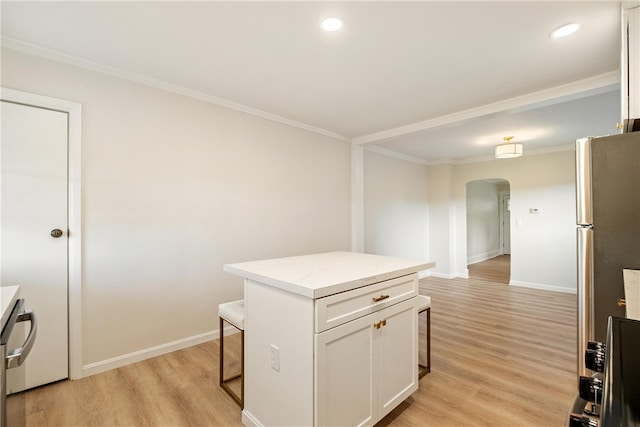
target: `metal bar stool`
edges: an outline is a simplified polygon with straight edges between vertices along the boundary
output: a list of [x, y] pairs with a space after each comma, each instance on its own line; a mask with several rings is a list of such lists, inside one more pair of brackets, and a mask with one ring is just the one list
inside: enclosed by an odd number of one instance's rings
[[[244, 300], [238, 300], [219, 305], [218, 311], [220, 326], [220, 348], [219, 381], [220, 387], [224, 389], [240, 406], [243, 410], [244, 404]], [[240, 331], [241, 335], [241, 347], [240, 374], [225, 378], [224, 373], [224, 323], [225, 321]], [[240, 395], [236, 394], [227, 383], [240, 377]]]
[[431, 298], [427, 296], [422, 295], [418, 295], [418, 315], [426, 310], [426, 334], [427, 356], [426, 365], [419, 363], [419, 378], [421, 378], [425, 375], [430, 372], [430, 320]]

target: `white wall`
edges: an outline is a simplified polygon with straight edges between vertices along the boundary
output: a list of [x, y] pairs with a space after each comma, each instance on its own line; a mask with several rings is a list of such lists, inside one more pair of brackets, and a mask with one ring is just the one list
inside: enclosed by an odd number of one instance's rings
[[389, 156], [365, 148], [364, 155], [364, 193], [365, 253], [393, 256], [419, 260], [429, 260], [429, 243], [428, 219], [429, 211], [427, 188], [427, 166]]
[[[467, 213], [467, 184], [474, 181], [499, 178], [509, 181], [510, 187], [496, 186], [491, 191], [496, 200], [491, 210], [498, 216], [498, 192], [509, 188], [511, 196], [511, 284], [564, 292], [575, 292], [576, 284], [575, 195], [575, 167], [574, 152], [569, 150], [505, 160], [497, 160], [455, 165], [449, 164], [426, 166], [398, 159], [365, 149], [364, 166], [365, 246], [366, 252], [415, 258], [422, 252], [428, 260], [436, 261], [436, 267], [429, 271], [431, 275], [447, 278], [468, 276]], [[494, 237], [480, 236], [484, 240], [483, 247], [499, 247], [499, 231], [496, 223]], [[538, 208], [540, 213], [530, 215], [529, 208]], [[518, 218], [523, 223], [516, 226]]]
[[496, 256], [500, 254], [500, 214], [499, 209], [500, 205], [497, 184], [486, 180], [473, 181], [466, 184], [466, 206], [467, 228], [467, 264], [479, 262]]
[[427, 183], [429, 203], [429, 252], [430, 260], [436, 262], [436, 267], [429, 271], [432, 275], [445, 278], [452, 278], [452, 261], [455, 256], [455, 245], [453, 245], [456, 233], [455, 226], [455, 217], [456, 213], [451, 202], [452, 198], [452, 181], [454, 169], [453, 165], [445, 164], [428, 167], [427, 173], [428, 177]]
[[[526, 156], [517, 159], [499, 160], [455, 165], [450, 175], [439, 173], [439, 181], [429, 180], [430, 205], [442, 204], [442, 192], [437, 198], [432, 190], [447, 185], [451, 186], [449, 205], [453, 212], [431, 209], [430, 230], [449, 228], [450, 243], [453, 247], [448, 249], [450, 266], [448, 270], [434, 270], [437, 274], [447, 277], [467, 277], [466, 198], [465, 189], [468, 182], [482, 179], [501, 178], [510, 181], [511, 195], [511, 284], [575, 293], [576, 285], [575, 189], [575, 155], [573, 151], [561, 151], [552, 153]], [[438, 248], [439, 252], [431, 251], [432, 258], [446, 257], [446, 248]], [[529, 208], [539, 208], [540, 214], [529, 214]], [[432, 166], [437, 171], [442, 170], [443, 166]], [[522, 223], [521, 227], [516, 225], [518, 218]], [[446, 182], [447, 176], [451, 182]], [[449, 226], [453, 220], [454, 226]]]
[[242, 279], [223, 272], [223, 264], [265, 258], [350, 249], [350, 145], [344, 142], [96, 72], [4, 49], [2, 53], [2, 86], [82, 103], [84, 252], [83, 279], [83, 365], [94, 370], [113, 368], [112, 361], [158, 346], [207, 334], [215, 338], [218, 303], [243, 297]]

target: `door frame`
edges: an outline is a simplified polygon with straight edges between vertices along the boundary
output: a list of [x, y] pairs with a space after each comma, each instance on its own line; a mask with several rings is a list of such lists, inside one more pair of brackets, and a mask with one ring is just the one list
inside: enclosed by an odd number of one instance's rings
[[79, 103], [6, 88], [0, 86], [0, 100], [68, 113], [68, 250], [68, 323], [69, 345], [69, 379], [82, 379], [82, 270], [82, 194], [81, 190], [82, 182], [81, 129], [82, 108]]
[[[505, 211], [508, 209], [504, 205], [504, 200], [507, 195], [510, 200], [510, 191], [498, 191], [500, 207], [499, 212], [499, 217], [500, 225], [499, 230], [500, 252], [501, 255], [504, 255], [504, 245], [505, 237], [504, 228], [508, 226], [510, 231], [509, 236], [511, 235], [511, 226], [509, 221], [509, 224], [505, 224]], [[509, 238], [510, 247], [509, 248], [509, 254], [511, 254], [511, 243]]]

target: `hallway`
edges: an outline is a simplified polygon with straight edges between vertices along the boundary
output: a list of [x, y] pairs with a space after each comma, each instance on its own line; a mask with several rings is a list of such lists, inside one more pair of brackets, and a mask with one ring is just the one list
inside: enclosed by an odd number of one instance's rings
[[492, 282], [509, 284], [510, 278], [511, 260], [510, 255], [500, 255], [490, 259], [469, 265], [468, 264], [469, 279], [492, 281]]

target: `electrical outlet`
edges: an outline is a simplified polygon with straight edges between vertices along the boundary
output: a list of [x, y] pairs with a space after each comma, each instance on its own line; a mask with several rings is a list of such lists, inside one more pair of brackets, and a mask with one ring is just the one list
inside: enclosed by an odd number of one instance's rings
[[279, 351], [279, 347], [276, 346], [272, 344], [271, 347], [271, 368], [274, 370], [279, 372], [280, 368]]

